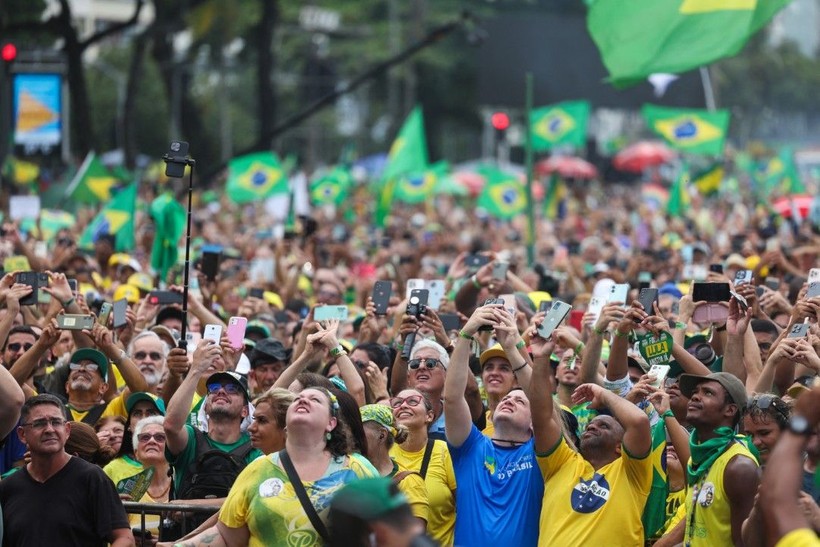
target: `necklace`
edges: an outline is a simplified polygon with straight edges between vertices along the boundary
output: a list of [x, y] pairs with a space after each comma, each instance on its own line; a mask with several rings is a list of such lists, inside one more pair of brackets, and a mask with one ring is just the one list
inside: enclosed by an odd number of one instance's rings
[[[171, 485], [172, 481], [169, 479], [166, 486], [163, 491], [156, 495], [151, 492], [150, 486], [148, 490], [148, 494], [153, 500], [158, 500], [165, 497], [169, 492]], [[138, 499], [133, 501], [139, 501]]]

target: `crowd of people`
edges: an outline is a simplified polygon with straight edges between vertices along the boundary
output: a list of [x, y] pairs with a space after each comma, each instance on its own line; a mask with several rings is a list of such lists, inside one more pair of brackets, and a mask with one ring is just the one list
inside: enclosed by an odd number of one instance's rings
[[[820, 226], [810, 219], [782, 218], [741, 193], [693, 201], [684, 216], [669, 217], [642, 200], [634, 185], [571, 186], [557, 217], [538, 219], [533, 264], [527, 264], [525, 219], [500, 222], [450, 196], [422, 206], [394, 207], [384, 229], [369, 223], [372, 198], [361, 188], [340, 208], [321, 208], [278, 233], [261, 203], [237, 207], [222, 199], [194, 208], [189, 285], [183, 288], [183, 260], [163, 279], [149, 267], [153, 224], [142, 212], [136, 218], [137, 249], [116, 253], [117, 234], [99, 234], [92, 250], [77, 249], [83, 221], [47, 240], [8, 221], [2, 225], [1, 257], [24, 257], [41, 280], [33, 287], [15, 270], [0, 277], [0, 400], [2, 545], [14, 546], [73, 545], [527, 546], [820, 545], [820, 480], [815, 478], [820, 448]], [[219, 256], [214, 270], [202, 259], [206, 251]]]

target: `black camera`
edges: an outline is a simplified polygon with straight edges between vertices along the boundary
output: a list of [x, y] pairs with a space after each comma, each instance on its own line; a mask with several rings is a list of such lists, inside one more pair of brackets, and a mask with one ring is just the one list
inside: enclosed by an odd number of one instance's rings
[[165, 173], [167, 177], [180, 178], [184, 176], [185, 166], [194, 161], [187, 158], [189, 147], [189, 143], [182, 141], [174, 141], [170, 143], [169, 152], [163, 158], [166, 164], [166, 168]]
[[717, 357], [715, 352], [711, 345], [707, 342], [701, 342], [690, 347], [687, 351], [696, 358], [703, 364], [708, 367], [712, 365], [716, 361]]

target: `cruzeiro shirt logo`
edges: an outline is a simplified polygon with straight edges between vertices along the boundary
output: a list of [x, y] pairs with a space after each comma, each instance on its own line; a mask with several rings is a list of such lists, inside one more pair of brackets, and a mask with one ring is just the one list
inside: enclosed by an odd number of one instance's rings
[[574, 511], [586, 514], [595, 512], [605, 504], [609, 498], [610, 494], [610, 486], [604, 476], [596, 472], [591, 479], [586, 481], [581, 480], [573, 489], [571, 493], [571, 505]]

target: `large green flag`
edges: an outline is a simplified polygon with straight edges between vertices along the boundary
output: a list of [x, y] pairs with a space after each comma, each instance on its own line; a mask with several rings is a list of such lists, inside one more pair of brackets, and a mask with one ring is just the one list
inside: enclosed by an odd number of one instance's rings
[[288, 183], [286, 175], [276, 155], [271, 152], [259, 152], [237, 157], [228, 162], [228, 178], [226, 186], [226, 192], [228, 196], [234, 203], [241, 204], [265, 199], [275, 194], [288, 194]]
[[688, 184], [690, 178], [688, 166], [684, 165], [681, 170], [678, 176], [673, 183], [669, 192], [669, 199], [666, 205], [666, 213], [671, 216], [676, 217], [682, 216], [688, 208], [689, 203]]
[[135, 246], [135, 237], [134, 218], [137, 194], [137, 183], [132, 183], [116, 193], [110, 201], [89, 224], [81, 236], [77, 246], [84, 249], [91, 249], [99, 236], [106, 234], [114, 234], [116, 239], [115, 250], [119, 252], [131, 251]]
[[80, 168], [77, 172], [66, 190], [66, 194], [72, 201], [89, 204], [106, 203], [111, 199], [112, 190], [120, 181], [117, 176], [104, 166], [94, 152], [89, 152]]
[[804, 193], [806, 190], [793, 159], [793, 153], [791, 148], [785, 147], [780, 149], [778, 155], [761, 164], [762, 169], [761, 176], [766, 193], [770, 193], [775, 192], [785, 194], [789, 194]]
[[40, 213], [39, 227], [41, 232], [40, 234], [43, 239], [50, 242], [61, 229], [73, 227], [76, 223], [76, 217], [67, 211], [50, 209], [42, 209]]
[[649, 456], [653, 469], [653, 475], [649, 495], [645, 504], [642, 516], [642, 522], [644, 527], [645, 539], [657, 538], [662, 534], [666, 519], [666, 502], [668, 495], [668, 480], [666, 460], [666, 429], [663, 417], [651, 428], [651, 451]]
[[487, 181], [477, 201], [477, 206], [484, 208], [490, 215], [500, 219], [508, 219], [523, 213], [527, 209], [526, 186], [516, 174], [505, 172], [492, 167], [479, 168], [479, 173], [486, 177]]
[[588, 30], [599, 49], [613, 84], [620, 87], [634, 84], [654, 73], [681, 73], [736, 54], [741, 50], [748, 38], [765, 25], [789, 0], [596, 0], [589, 7], [587, 20]]
[[680, 150], [692, 153], [707, 154], [717, 156], [722, 155], [730, 118], [729, 110], [710, 111], [698, 109], [683, 109], [662, 107], [648, 104], [642, 106], [642, 114], [649, 128], [662, 137], [672, 146]]
[[313, 205], [319, 206], [327, 204], [333, 204], [337, 205], [343, 202], [347, 197], [350, 189], [353, 185], [353, 178], [348, 169], [342, 166], [336, 166], [335, 168], [314, 180], [310, 184], [310, 200]]
[[154, 240], [151, 255], [151, 267], [160, 274], [161, 279], [165, 279], [168, 271], [177, 264], [178, 256], [178, 243], [180, 238], [185, 230], [187, 217], [185, 208], [169, 193], [165, 193], [154, 199], [150, 206], [149, 210], [155, 226]]
[[702, 196], [710, 196], [716, 194], [720, 188], [725, 176], [725, 169], [722, 163], [716, 163], [692, 176], [692, 182]]
[[556, 104], [533, 109], [530, 115], [530, 127], [533, 150], [540, 151], [549, 150], [558, 145], [565, 144], [580, 148], [586, 144], [587, 126], [591, 108], [589, 101], [567, 101]]
[[407, 203], [418, 203], [423, 202], [436, 194], [439, 186], [439, 181], [447, 174], [449, 167], [447, 162], [441, 161], [420, 172], [410, 173], [398, 177], [395, 190], [394, 199], [400, 201]]

